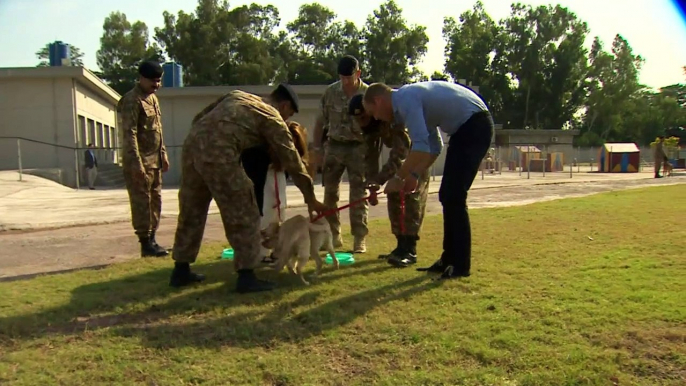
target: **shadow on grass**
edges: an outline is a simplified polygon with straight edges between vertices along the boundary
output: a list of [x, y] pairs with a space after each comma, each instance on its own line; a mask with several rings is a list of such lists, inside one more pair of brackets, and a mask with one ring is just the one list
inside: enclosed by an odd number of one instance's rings
[[[320, 277], [314, 281], [310, 287], [304, 287], [299, 278], [284, 271], [278, 274], [272, 271], [258, 271], [258, 276], [277, 282], [277, 291], [243, 295], [234, 292], [236, 278], [231, 264], [224, 261], [198, 265], [195, 271], [209, 275], [205, 283], [180, 290], [167, 287], [172, 267], [158, 269], [110, 281], [87, 284], [74, 289], [68, 304], [35, 313], [8, 317], [0, 319], [0, 336], [11, 339], [29, 339], [52, 335], [78, 334], [103, 328], [156, 322], [179, 314], [200, 314], [216, 307], [229, 308], [239, 306], [259, 306], [277, 301], [291, 290], [301, 290], [305, 288], [315, 288], [319, 284], [357, 275], [367, 275], [390, 269], [386, 264], [380, 265], [378, 260], [363, 260], [350, 267], [342, 267], [337, 272], [325, 266]], [[203, 288], [221, 282], [226, 284], [203, 291]]]
[[[440, 286], [443, 282], [432, 281], [425, 274], [399, 283], [395, 283], [345, 296], [298, 313], [293, 313], [293, 308], [306, 307], [316, 302], [320, 296], [320, 291], [307, 292], [295, 301], [281, 304], [266, 311], [250, 311], [212, 319], [206, 317], [200, 320], [179, 324], [156, 323], [122, 327], [115, 330], [115, 334], [124, 337], [139, 337], [144, 346], [159, 349], [170, 349], [182, 347], [194, 347], [215, 349], [226, 346], [234, 346], [244, 348], [258, 347], [271, 348], [278, 342], [296, 343], [347, 324], [376, 308], [391, 302], [401, 300], [408, 301], [414, 295]], [[219, 289], [212, 289], [200, 297], [214, 297]], [[188, 303], [189, 299], [174, 299], [180, 305]]]

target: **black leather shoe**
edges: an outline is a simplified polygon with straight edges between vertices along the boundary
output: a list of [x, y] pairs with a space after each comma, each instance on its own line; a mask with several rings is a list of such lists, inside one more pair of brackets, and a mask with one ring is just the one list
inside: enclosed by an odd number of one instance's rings
[[404, 268], [416, 264], [417, 256], [413, 254], [407, 252], [401, 255], [394, 255], [388, 259], [388, 263], [396, 267], [400, 268]]
[[176, 288], [186, 286], [195, 283], [199, 283], [205, 280], [205, 275], [195, 273], [191, 272], [188, 264], [181, 263], [177, 263], [173, 271], [171, 276], [169, 285]]
[[404, 250], [403, 238], [400, 236], [396, 236], [397, 240], [397, 245], [395, 249], [393, 250], [388, 254], [383, 254], [378, 256], [378, 259], [385, 259], [387, 260], [395, 256], [398, 256], [402, 254]]
[[415, 269], [420, 272], [435, 273], [443, 273], [446, 268], [442, 260], [438, 259], [434, 264], [428, 267], [423, 267]]
[[239, 293], [251, 293], [258, 292], [269, 291], [274, 289], [276, 285], [274, 283], [263, 280], [258, 279], [255, 275], [253, 270], [238, 270], [238, 277], [236, 285], [236, 291]]
[[448, 265], [441, 275], [435, 278], [434, 280], [444, 280], [449, 279], [469, 277], [470, 276], [470, 272], [466, 271], [459, 271], [455, 269], [453, 265]]

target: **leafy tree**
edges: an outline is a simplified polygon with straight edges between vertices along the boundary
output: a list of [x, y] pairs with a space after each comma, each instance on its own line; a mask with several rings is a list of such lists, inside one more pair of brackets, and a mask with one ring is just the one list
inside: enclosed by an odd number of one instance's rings
[[450, 81], [451, 79], [450, 75], [448, 75], [438, 71], [434, 71], [430, 77], [430, 80], [437, 81]]
[[116, 91], [122, 95], [134, 87], [138, 75], [137, 68], [141, 61], [148, 60], [163, 61], [163, 56], [159, 47], [155, 44], [149, 44], [148, 28], [144, 22], [137, 21], [133, 24], [127, 20], [126, 15], [120, 12], [112, 12], [105, 20], [103, 24], [103, 34], [100, 40], [101, 48], [96, 54], [97, 63], [101, 71], [98, 75]]
[[446, 43], [445, 52], [445, 71], [455, 80], [464, 79], [479, 87], [482, 95], [488, 102], [495, 119], [500, 121], [505, 107], [505, 101], [511, 99], [510, 81], [507, 75], [509, 70], [503, 65], [502, 57], [495, 57], [496, 49], [501, 43], [503, 37], [501, 29], [487, 14], [481, 1], [477, 1], [472, 9], [461, 14], [458, 21], [451, 17], [445, 17], [443, 27], [443, 37]]
[[402, 9], [392, 0], [387, 0], [367, 18], [363, 33], [364, 48], [369, 77], [375, 81], [394, 85], [407, 83], [419, 79], [422, 74], [416, 66], [427, 52], [428, 37], [425, 26], [408, 26], [402, 15]]
[[328, 84], [338, 79], [336, 64], [341, 57], [347, 54], [355, 56], [359, 61], [364, 62], [360, 32], [353, 22], [347, 21], [336, 21], [336, 14], [330, 9], [318, 3], [303, 4], [299, 9], [298, 17], [286, 25], [291, 35], [291, 53], [292, 61], [287, 64], [288, 71], [287, 80], [294, 84]]
[[632, 127], [627, 115], [628, 110], [644, 103], [650, 103], [649, 94], [638, 80], [639, 73], [644, 60], [638, 55], [634, 55], [631, 46], [622, 36], [616, 35], [612, 45], [611, 53], [604, 51], [602, 43], [599, 38], [595, 38], [589, 57], [590, 61], [590, 91], [586, 104], [586, 110], [580, 143], [587, 143], [591, 145], [596, 145], [609, 140], [627, 140], [639, 137], [638, 133], [630, 134]]
[[[36, 52], [37, 59], [41, 61], [36, 67], [47, 67], [51, 64], [49, 62], [50, 44], [49, 43]], [[69, 45], [70, 53], [71, 66], [83, 66], [83, 62], [82, 59], [84, 55], [79, 48], [75, 46]]]
[[496, 53], [497, 59], [506, 61], [509, 75], [515, 82], [511, 101], [508, 101], [506, 116], [509, 125], [522, 128], [526, 127], [560, 129], [566, 122], [570, 121], [578, 109], [583, 106], [586, 93], [587, 63], [587, 51], [584, 44], [588, 31], [587, 23], [578, 20], [575, 14], [561, 6], [540, 6], [535, 8], [517, 3], [511, 6], [511, 15], [500, 23], [503, 30], [502, 43]]
[[208, 0], [199, 0], [194, 14], [187, 14], [180, 10], [176, 16], [166, 11], [163, 13], [164, 27], [155, 29], [155, 39], [166, 51], [169, 57], [184, 66], [184, 81], [190, 85], [199, 86], [216, 85], [265, 84], [272, 81], [278, 64], [272, 55], [275, 48], [273, 30], [280, 22], [278, 10], [272, 5], [262, 6], [255, 4], [230, 9], [228, 1]]

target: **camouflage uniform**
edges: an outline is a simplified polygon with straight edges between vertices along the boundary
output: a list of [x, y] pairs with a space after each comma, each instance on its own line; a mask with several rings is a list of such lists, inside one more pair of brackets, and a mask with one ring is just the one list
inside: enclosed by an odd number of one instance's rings
[[256, 201], [253, 184], [240, 163], [241, 153], [246, 149], [266, 144], [271, 146], [284, 168], [308, 201], [315, 199], [313, 184], [294, 145], [291, 133], [277, 110], [264, 102], [257, 96], [237, 90], [230, 92], [203, 110], [194, 120], [190, 131], [183, 144], [182, 157], [182, 174], [179, 195], [179, 214], [172, 258], [178, 263], [191, 263], [195, 261], [202, 241], [209, 206], [212, 199], [217, 203], [222, 219], [226, 236], [234, 251], [234, 263], [236, 270], [250, 270], [259, 263], [261, 238], [260, 231], [260, 213]]
[[[402, 126], [389, 124], [384, 122], [377, 121], [372, 124], [378, 125], [378, 130], [373, 134], [365, 134], [368, 150], [366, 159], [368, 183], [373, 182], [381, 186], [396, 174], [409, 154], [411, 143], [408, 133]], [[430, 174], [428, 169], [421, 175], [416, 192], [405, 195], [404, 235], [401, 231], [400, 221], [403, 221], [401, 209], [400, 193], [392, 193], [388, 195], [387, 204], [392, 233], [397, 236], [412, 236], [417, 237], [420, 231], [424, 217], [430, 179]], [[391, 149], [389, 158], [379, 172], [379, 159], [383, 145]]]
[[[349, 98], [344, 93], [341, 82], [339, 81], [327, 87], [321, 99], [321, 113], [324, 120], [324, 128], [327, 132], [327, 137], [323, 167], [323, 178], [325, 189], [324, 204], [330, 207], [337, 207], [340, 196], [339, 188], [343, 173], [347, 170], [350, 190], [349, 202], [361, 199], [366, 196], [365, 185], [365, 166], [366, 144], [361, 130], [352, 117], [348, 115]], [[356, 240], [356, 244], [368, 234], [367, 218], [368, 212], [368, 204], [365, 200], [363, 203], [350, 208], [350, 220], [352, 233]], [[340, 212], [327, 217], [336, 243], [340, 246]], [[369, 86], [361, 80], [357, 94], [363, 94]]]
[[[154, 240], [159, 224], [161, 212], [162, 161], [166, 156], [166, 148], [164, 144], [161, 120], [161, 113], [157, 96], [153, 93], [148, 95], [138, 85], [120, 99], [117, 105], [117, 111], [120, 130], [122, 134], [122, 145], [123, 153], [122, 158], [123, 170], [131, 208], [132, 225], [144, 248], [146, 242], [150, 241], [159, 248]], [[144, 180], [137, 177], [137, 170], [144, 170], [146, 176]]]

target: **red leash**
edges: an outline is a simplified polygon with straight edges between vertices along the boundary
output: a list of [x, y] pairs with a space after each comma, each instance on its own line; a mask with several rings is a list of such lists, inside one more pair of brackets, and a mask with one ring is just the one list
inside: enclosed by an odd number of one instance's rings
[[320, 219], [334, 214], [348, 208], [359, 204], [365, 201], [369, 200], [378, 196], [378, 192], [374, 190], [371, 190], [368, 196], [358, 200], [349, 203], [343, 206], [333, 209], [325, 211], [321, 214], [313, 218], [310, 222], [314, 222]]
[[274, 171], [274, 181], [275, 193], [276, 205], [273, 207], [277, 209], [278, 217], [278, 221], [280, 222], [282, 221], [280, 207], [281, 202], [280, 199], [278, 182], [277, 173], [278, 172]]
[[[371, 190], [368, 196], [358, 200], [352, 202], [338, 208], [325, 211], [321, 214], [313, 218], [310, 222], [314, 222], [322, 218], [327, 217], [348, 208], [359, 204], [367, 200], [376, 199], [379, 193], [375, 190]], [[400, 197], [400, 208], [401, 212], [400, 221], [400, 229], [401, 235], [405, 235], [405, 195], [403, 190], [399, 191]]]
[[400, 225], [400, 231], [401, 235], [405, 235], [405, 222], [404, 224], [405, 218], [405, 195], [403, 190], [402, 190], [398, 193], [400, 193], [400, 208], [401, 212]]

